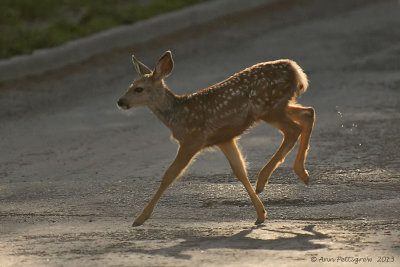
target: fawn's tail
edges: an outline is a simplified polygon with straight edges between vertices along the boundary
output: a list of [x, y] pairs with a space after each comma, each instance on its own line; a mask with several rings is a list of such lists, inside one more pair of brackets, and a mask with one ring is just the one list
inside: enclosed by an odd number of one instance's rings
[[296, 62], [292, 61], [291, 60], [291, 65], [293, 69], [295, 75], [296, 83], [296, 88], [294, 94], [294, 98], [298, 97], [300, 95], [306, 91], [309, 85], [307, 76], [304, 72], [303, 70]]

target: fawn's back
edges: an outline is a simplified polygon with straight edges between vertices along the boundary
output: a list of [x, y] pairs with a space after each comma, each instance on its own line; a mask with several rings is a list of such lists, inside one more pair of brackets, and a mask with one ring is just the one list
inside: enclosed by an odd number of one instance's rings
[[290, 101], [307, 88], [306, 77], [299, 77], [298, 65], [289, 59], [257, 64], [238, 73], [221, 82], [192, 94], [181, 96], [174, 109], [174, 118], [172, 122], [173, 134], [176, 139], [185, 142], [186, 138], [192, 141], [203, 142], [204, 146], [211, 146], [231, 139], [242, 134], [247, 129], [260, 120], [268, 121], [268, 117], [285, 108]]

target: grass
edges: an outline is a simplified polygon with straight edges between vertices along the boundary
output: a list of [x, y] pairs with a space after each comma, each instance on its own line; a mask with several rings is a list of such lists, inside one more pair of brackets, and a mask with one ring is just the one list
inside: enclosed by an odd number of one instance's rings
[[9, 58], [15, 55], [26, 54], [32, 53], [35, 49], [46, 48], [56, 46], [71, 40], [79, 38], [123, 24], [128, 24], [190, 5], [210, 0], [153, 0], [149, 1], [137, 0], [115, 0], [111, 1], [101, 0], [0, 0], [0, 58]]

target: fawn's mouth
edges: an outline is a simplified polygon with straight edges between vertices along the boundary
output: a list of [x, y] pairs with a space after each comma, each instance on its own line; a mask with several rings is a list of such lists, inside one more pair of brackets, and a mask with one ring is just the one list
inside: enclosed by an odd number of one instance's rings
[[123, 110], [127, 110], [130, 108], [127, 106], [119, 106], [118, 104], [118, 108]]
[[130, 107], [126, 105], [117, 105], [119, 109], [126, 110], [128, 110]]

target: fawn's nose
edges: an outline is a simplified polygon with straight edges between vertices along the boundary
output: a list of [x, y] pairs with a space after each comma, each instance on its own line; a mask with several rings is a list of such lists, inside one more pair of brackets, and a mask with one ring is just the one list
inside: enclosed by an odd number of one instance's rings
[[128, 106], [122, 98], [118, 100], [117, 105], [122, 108], [126, 109]]

